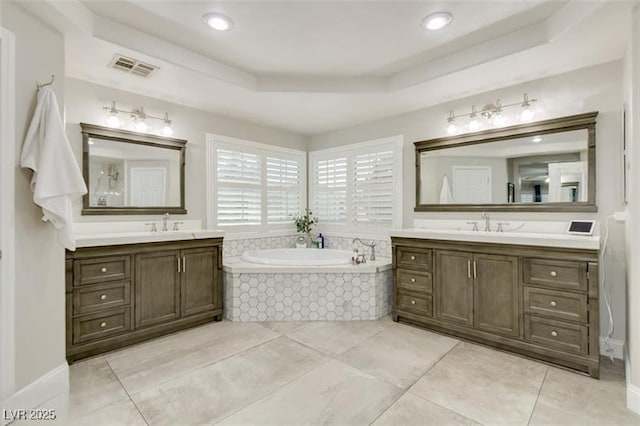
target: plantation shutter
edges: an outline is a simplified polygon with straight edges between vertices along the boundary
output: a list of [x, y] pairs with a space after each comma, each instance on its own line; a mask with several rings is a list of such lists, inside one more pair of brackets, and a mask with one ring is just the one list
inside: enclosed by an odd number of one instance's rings
[[352, 164], [353, 187], [352, 191], [352, 212], [351, 219], [355, 225], [361, 224], [390, 226], [393, 220], [394, 202], [394, 153], [391, 149], [384, 151], [358, 154], [353, 157]]
[[218, 186], [216, 192], [218, 226], [239, 224], [250, 225], [259, 225], [261, 221], [262, 194], [261, 187], [261, 170], [260, 157], [254, 154], [227, 149], [218, 149], [216, 169]]
[[300, 190], [301, 178], [301, 165], [299, 160], [280, 158], [273, 156], [267, 156], [266, 163], [267, 203], [267, 220], [268, 224], [289, 222], [293, 220], [293, 216], [299, 214], [302, 209], [302, 203]]
[[318, 217], [320, 223], [324, 222], [333, 223], [344, 223], [347, 219], [347, 168], [348, 162], [346, 157], [339, 157], [341, 158], [321, 159], [316, 161], [313, 168], [314, 190], [313, 198], [312, 202], [314, 214]]

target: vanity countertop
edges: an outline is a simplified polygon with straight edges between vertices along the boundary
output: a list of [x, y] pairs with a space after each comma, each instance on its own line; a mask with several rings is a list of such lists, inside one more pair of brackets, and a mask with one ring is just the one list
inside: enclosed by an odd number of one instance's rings
[[224, 236], [224, 232], [216, 230], [191, 230], [159, 232], [152, 232], [148, 231], [138, 232], [117, 232], [97, 233], [75, 234], [77, 248], [101, 246], [155, 242], [188, 240], [214, 238], [220, 238]]
[[390, 237], [416, 238], [440, 240], [464, 241], [524, 245], [548, 247], [570, 248], [576, 249], [598, 250], [600, 246], [600, 238], [597, 236], [587, 236], [555, 233], [533, 232], [490, 232], [448, 229], [408, 228], [406, 229], [399, 229], [390, 231]]

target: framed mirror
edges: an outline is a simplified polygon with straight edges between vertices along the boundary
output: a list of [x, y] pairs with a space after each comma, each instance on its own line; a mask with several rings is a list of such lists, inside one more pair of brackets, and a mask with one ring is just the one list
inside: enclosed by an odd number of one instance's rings
[[83, 198], [82, 215], [137, 214], [185, 214], [184, 176], [185, 172], [185, 154], [186, 140], [164, 137], [81, 123], [83, 138], [83, 174], [89, 192]]
[[597, 112], [583, 114], [437, 139], [415, 142], [416, 168], [416, 211], [535, 211], [558, 212], [596, 212], [597, 208], [595, 200], [596, 146], [595, 131]]

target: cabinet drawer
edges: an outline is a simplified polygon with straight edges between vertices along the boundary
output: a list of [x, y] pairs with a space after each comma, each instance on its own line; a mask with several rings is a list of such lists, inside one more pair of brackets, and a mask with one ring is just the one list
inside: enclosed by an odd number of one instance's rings
[[432, 293], [432, 289], [433, 283], [432, 274], [428, 272], [424, 273], [408, 270], [410, 271], [397, 269], [397, 285], [398, 289], [422, 293]]
[[432, 317], [433, 307], [432, 295], [416, 295], [400, 292], [397, 295], [397, 309], [407, 312]]
[[123, 308], [97, 313], [73, 319], [74, 326], [73, 339], [74, 344], [80, 343], [107, 337], [131, 330], [131, 322], [130, 307]]
[[587, 291], [587, 262], [563, 261], [550, 260], [544, 259], [524, 258], [524, 283], [529, 284], [555, 288], [582, 291]]
[[89, 286], [85, 286], [74, 290], [73, 309], [74, 316], [129, 305], [131, 297], [130, 290], [130, 281], [119, 282]]
[[110, 281], [122, 281], [130, 278], [130, 256], [110, 256], [88, 259], [76, 260], [74, 266], [74, 286], [100, 283]]
[[525, 339], [531, 342], [536, 343], [549, 348], [559, 350], [570, 353], [584, 355], [588, 353], [588, 330], [587, 326], [574, 324], [555, 320], [546, 319], [525, 315]]
[[582, 294], [570, 293], [524, 286], [525, 313], [533, 314], [546, 317], [579, 322], [586, 323], [588, 310], [587, 301], [587, 296]]
[[408, 247], [397, 247], [397, 267], [411, 269], [415, 270], [430, 271], [432, 270], [432, 249], [424, 249]]

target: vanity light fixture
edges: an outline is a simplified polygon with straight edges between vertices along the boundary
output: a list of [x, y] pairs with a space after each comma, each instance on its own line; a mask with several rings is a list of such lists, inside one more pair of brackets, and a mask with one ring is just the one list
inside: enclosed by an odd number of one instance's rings
[[478, 130], [483, 126], [482, 121], [478, 119], [478, 116], [483, 117], [487, 122], [496, 127], [501, 127], [508, 123], [512, 119], [507, 115], [503, 113], [505, 109], [517, 106], [525, 109], [518, 115], [521, 121], [528, 121], [533, 118], [534, 112], [531, 106], [537, 99], [528, 97], [527, 93], [523, 93], [523, 101], [506, 104], [502, 104], [500, 100], [487, 104], [478, 112], [477, 108], [474, 104], [471, 108], [471, 112], [467, 113], [457, 114], [452, 110], [447, 118], [447, 133], [451, 135], [458, 133], [458, 127], [454, 124], [455, 120], [465, 117], [471, 118], [467, 125], [468, 131], [474, 131]]
[[455, 135], [457, 132], [457, 128], [454, 122], [455, 121], [455, 117], [453, 111], [451, 111], [449, 117], [447, 121], [448, 121], [447, 133], [450, 135]]
[[109, 127], [116, 128], [120, 128], [122, 124], [122, 123], [118, 116], [117, 117], [118, 112], [115, 102], [112, 102], [111, 107], [104, 107], [104, 109], [108, 110], [110, 114], [106, 121], [107, 126]]
[[436, 12], [425, 17], [422, 21], [421, 26], [425, 29], [429, 31], [436, 31], [441, 29], [450, 24], [453, 19], [453, 17], [450, 13], [446, 12]]
[[233, 21], [228, 17], [222, 14], [218, 13], [208, 13], [203, 16], [202, 21], [206, 24], [211, 28], [218, 31], [228, 31], [232, 29], [234, 25]]
[[129, 114], [133, 123], [133, 127], [135, 131], [143, 133], [149, 133], [151, 129], [148, 122], [149, 119], [162, 121], [164, 125], [160, 132], [164, 136], [171, 136], [173, 132], [172, 123], [167, 112], [163, 117], [158, 117], [147, 115], [142, 107], [130, 111], [118, 109], [115, 101], [112, 101], [110, 106], [104, 106], [103, 109], [109, 112], [110, 116], [107, 118], [106, 123], [108, 127], [119, 128], [122, 126], [122, 122], [117, 115], [119, 113]]

